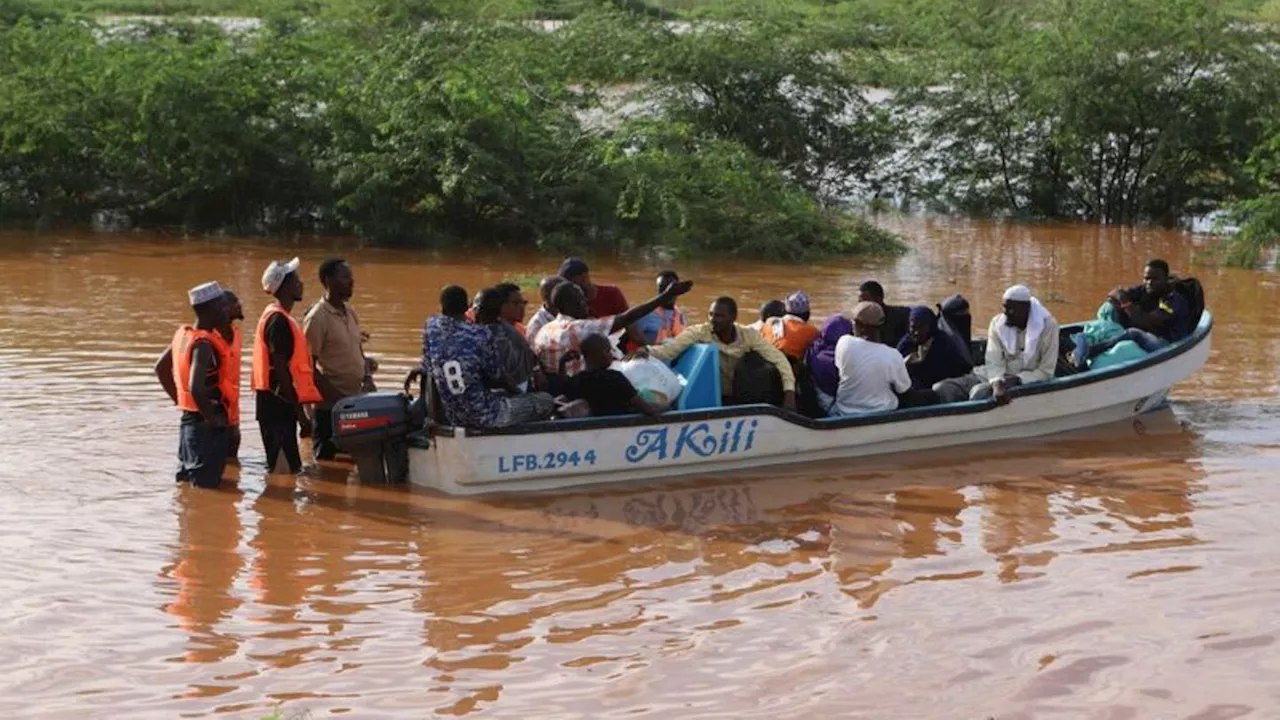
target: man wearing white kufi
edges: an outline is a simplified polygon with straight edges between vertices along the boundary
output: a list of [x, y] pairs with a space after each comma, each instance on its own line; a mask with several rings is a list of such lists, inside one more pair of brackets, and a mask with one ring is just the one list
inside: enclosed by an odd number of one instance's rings
[[187, 296], [195, 315], [194, 325], [182, 325], [175, 333], [169, 347], [156, 363], [155, 371], [160, 384], [182, 412], [180, 424], [178, 482], [188, 481], [199, 487], [218, 488], [228, 459], [232, 441], [231, 406], [238, 395], [239, 370], [233, 367], [233, 351], [223, 336], [229, 331], [230, 317], [225, 292], [217, 282], [208, 282], [192, 288]]
[[976, 400], [994, 397], [1000, 403], [1007, 401], [1007, 390], [1023, 385], [1050, 380], [1054, 377], [1059, 351], [1059, 324], [1025, 285], [1013, 285], [1003, 294], [1004, 312], [994, 317], [989, 325], [985, 364], [975, 368], [972, 374], [939, 382], [933, 388], [944, 402], [959, 402], [968, 399]]

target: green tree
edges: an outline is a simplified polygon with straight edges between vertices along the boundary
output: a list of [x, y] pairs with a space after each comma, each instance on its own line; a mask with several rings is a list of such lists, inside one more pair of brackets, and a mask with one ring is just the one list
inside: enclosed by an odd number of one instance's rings
[[1280, 247], [1280, 133], [1275, 133], [1254, 150], [1246, 166], [1248, 172], [1257, 185], [1258, 191], [1256, 195], [1239, 200], [1231, 205], [1227, 217], [1238, 226], [1238, 231], [1227, 239], [1222, 248], [1223, 255], [1228, 264], [1244, 267], [1256, 266], [1266, 250]]
[[898, 25], [928, 31], [934, 42], [905, 30], [897, 36], [927, 62], [930, 73], [909, 78], [899, 97], [899, 117], [914, 124], [914, 132], [925, 138], [915, 157], [915, 173], [934, 175], [925, 192], [946, 197], [965, 210], [1039, 217], [1073, 217], [1111, 223], [1154, 222], [1170, 223], [1223, 201], [1239, 189], [1241, 162], [1259, 138], [1258, 120], [1276, 109], [1280, 75], [1272, 48], [1276, 38], [1270, 27], [1239, 22], [1229, 8], [1203, 0], [1044, 0], [1034, 3], [953, 1], [925, 8], [913, 3], [900, 11], [921, 10], [929, 21], [897, 15]]

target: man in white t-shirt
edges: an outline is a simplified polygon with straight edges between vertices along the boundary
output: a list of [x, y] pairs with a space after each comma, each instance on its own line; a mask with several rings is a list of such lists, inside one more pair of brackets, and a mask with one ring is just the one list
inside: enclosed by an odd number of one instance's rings
[[894, 348], [880, 343], [880, 335], [885, 316], [883, 309], [877, 304], [863, 301], [854, 306], [852, 313], [854, 333], [841, 338], [836, 345], [835, 362], [839, 375], [839, 381], [835, 402], [831, 409], [833, 417], [894, 410], [899, 407], [899, 395], [911, 390], [911, 381], [903, 356]]

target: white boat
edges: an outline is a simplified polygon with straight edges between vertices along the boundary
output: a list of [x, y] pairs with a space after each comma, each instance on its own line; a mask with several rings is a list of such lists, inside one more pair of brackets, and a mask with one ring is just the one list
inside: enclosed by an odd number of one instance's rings
[[1205, 311], [1190, 337], [1139, 360], [1012, 389], [1006, 406], [983, 400], [831, 419], [813, 420], [772, 406], [757, 405], [674, 411], [655, 418], [636, 416], [558, 420], [496, 430], [436, 427], [426, 440], [409, 449], [409, 481], [452, 495], [541, 491], [629, 481], [728, 473], [769, 466], [876, 455], [1044, 436], [1121, 421], [1164, 407], [1170, 387], [1197, 372], [1209, 358], [1212, 317]]

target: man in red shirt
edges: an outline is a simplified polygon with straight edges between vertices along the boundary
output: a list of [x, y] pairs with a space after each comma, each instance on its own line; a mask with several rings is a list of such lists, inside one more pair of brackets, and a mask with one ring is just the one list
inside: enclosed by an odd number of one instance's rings
[[580, 258], [570, 257], [563, 262], [557, 275], [581, 287], [586, 296], [588, 303], [589, 318], [605, 318], [626, 313], [629, 308], [626, 298], [619, 287], [612, 285], [597, 285], [591, 281], [587, 264]]

